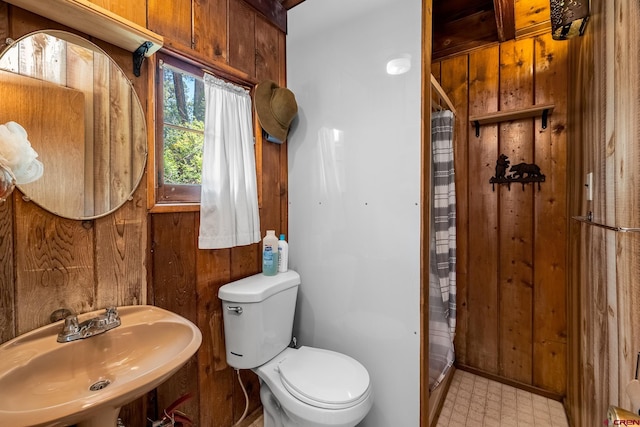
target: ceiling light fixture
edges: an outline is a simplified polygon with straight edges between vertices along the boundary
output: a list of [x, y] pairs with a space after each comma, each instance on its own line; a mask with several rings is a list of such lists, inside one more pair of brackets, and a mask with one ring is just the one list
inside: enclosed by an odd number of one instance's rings
[[396, 58], [392, 59], [387, 62], [386, 70], [389, 75], [398, 75], [403, 74], [407, 72], [411, 69], [411, 56], [407, 54], [404, 54]]

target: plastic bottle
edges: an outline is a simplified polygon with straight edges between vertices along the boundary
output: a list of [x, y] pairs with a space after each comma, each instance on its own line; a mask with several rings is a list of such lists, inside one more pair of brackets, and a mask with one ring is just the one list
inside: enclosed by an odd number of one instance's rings
[[288, 269], [288, 244], [285, 239], [285, 234], [281, 234], [278, 243], [278, 272], [286, 272]]
[[262, 265], [264, 275], [271, 276], [276, 275], [278, 270], [278, 239], [275, 235], [275, 230], [267, 230], [267, 233], [263, 240]]

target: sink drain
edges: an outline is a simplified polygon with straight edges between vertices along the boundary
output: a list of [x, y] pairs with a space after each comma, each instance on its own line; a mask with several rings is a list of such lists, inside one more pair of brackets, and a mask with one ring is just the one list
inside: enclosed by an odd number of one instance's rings
[[97, 382], [93, 384], [88, 388], [92, 391], [98, 391], [103, 389], [110, 385], [111, 381], [107, 379], [102, 380], [98, 381]]

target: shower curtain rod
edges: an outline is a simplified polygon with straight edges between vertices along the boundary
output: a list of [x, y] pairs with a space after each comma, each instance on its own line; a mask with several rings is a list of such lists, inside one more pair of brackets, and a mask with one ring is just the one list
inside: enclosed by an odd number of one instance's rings
[[456, 111], [451, 101], [441, 86], [436, 79], [432, 73], [431, 76], [431, 86], [437, 94], [439, 99], [443, 101], [446, 105], [448, 109], [452, 111], [454, 115], [456, 115]]

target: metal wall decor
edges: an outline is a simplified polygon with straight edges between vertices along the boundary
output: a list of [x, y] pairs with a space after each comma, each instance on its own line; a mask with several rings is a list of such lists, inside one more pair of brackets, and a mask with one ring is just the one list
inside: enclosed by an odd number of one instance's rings
[[148, 54], [149, 50], [153, 45], [153, 43], [149, 41], [145, 41], [132, 53], [133, 57], [133, 72], [136, 77], [139, 77], [141, 74], [141, 70], [142, 64], [144, 60]]
[[540, 183], [545, 181], [545, 175], [541, 173], [540, 168], [536, 164], [522, 163], [510, 166], [510, 162], [507, 156], [501, 153], [496, 162], [495, 170], [496, 174], [489, 180], [492, 185], [492, 190], [495, 191], [495, 184], [506, 184], [510, 192], [511, 183], [521, 183], [523, 191], [525, 184], [538, 182], [538, 188], [540, 191]]
[[566, 40], [577, 35], [581, 36], [584, 34], [586, 25], [589, 19], [589, 0], [550, 0], [550, 17], [552, 28], [552, 36], [554, 40]]

